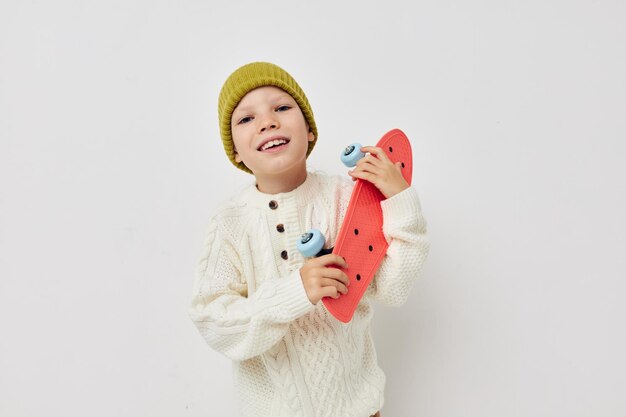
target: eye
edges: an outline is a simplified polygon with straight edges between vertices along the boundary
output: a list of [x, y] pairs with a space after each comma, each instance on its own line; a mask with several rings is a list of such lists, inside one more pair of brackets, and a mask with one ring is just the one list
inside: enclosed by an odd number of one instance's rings
[[284, 108], [286, 110], [291, 109], [291, 106], [285, 105], [283, 105], [277, 108], [277, 110], [279, 110]]
[[238, 124], [242, 124], [247, 123], [247, 119], [252, 119], [250, 118], [252, 117], [249, 116], [245, 117], [239, 120]]

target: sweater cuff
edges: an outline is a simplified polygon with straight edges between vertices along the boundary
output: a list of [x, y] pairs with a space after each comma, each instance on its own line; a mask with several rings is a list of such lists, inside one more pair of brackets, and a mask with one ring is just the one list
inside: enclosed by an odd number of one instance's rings
[[257, 301], [259, 301], [259, 307], [269, 304], [280, 308], [286, 316], [295, 319], [314, 309], [315, 305], [311, 303], [307, 295], [301, 278], [299, 268], [285, 277], [276, 281], [276, 285], [272, 286], [271, 290], [268, 288], [256, 292]]
[[385, 227], [398, 227], [415, 220], [417, 216], [421, 213], [421, 206], [417, 192], [415, 188], [411, 186], [387, 199], [381, 201], [381, 205]]

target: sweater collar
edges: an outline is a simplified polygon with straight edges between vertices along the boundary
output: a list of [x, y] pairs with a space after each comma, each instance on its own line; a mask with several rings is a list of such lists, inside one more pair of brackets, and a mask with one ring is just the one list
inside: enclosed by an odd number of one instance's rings
[[244, 189], [240, 195], [240, 199], [245, 203], [263, 209], [272, 210], [272, 207], [279, 207], [283, 202], [294, 199], [299, 207], [305, 207], [314, 199], [314, 193], [317, 188], [317, 173], [308, 171], [305, 181], [300, 185], [294, 189], [288, 192], [273, 194], [264, 193], [258, 190], [255, 182]]

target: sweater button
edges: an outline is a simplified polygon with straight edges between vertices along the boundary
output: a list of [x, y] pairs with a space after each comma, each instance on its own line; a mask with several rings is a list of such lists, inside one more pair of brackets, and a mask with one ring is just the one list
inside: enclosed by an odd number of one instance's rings
[[284, 225], [282, 224], [278, 224], [276, 227], [277, 231], [281, 233], [284, 232]]
[[269, 205], [270, 209], [276, 209], [278, 207], [278, 203], [274, 200], [273, 200], [269, 202]]
[[288, 258], [288, 254], [286, 250], [283, 250], [281, 253], [281, 257], [285, 260], [289, 259]]

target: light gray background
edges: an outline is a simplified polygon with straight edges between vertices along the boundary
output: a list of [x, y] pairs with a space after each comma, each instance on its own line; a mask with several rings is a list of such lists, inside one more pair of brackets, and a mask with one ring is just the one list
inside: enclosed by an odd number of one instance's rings
[[374, 337], [388, 380], [383, 417], [626, 416], [625, 259], [626, 168], [626, 5], [620, 1], [329, 2], [123, 1], [2, 1], [0, 9], [0, 416], [238, 416], [228, 359], [208, 348], [187, 316], [192, 281], [211, 208], [251, 181], [250, 176], [231, 167], [221, 147], [217, 122], [217, 95], [224, 80], [238, 66], [258, 59], [274, 62], [291, 72], [308, 93], [321, 136], [309, 160], [310, 168], [342, 174], [337, 154], [349, 142], [373, 144], [388, 130], [401, 127], [411, 139], [414, 153], [414, 179], [428, 224], [433, 250], [407, 304], [399, 310], [375, 304]]

